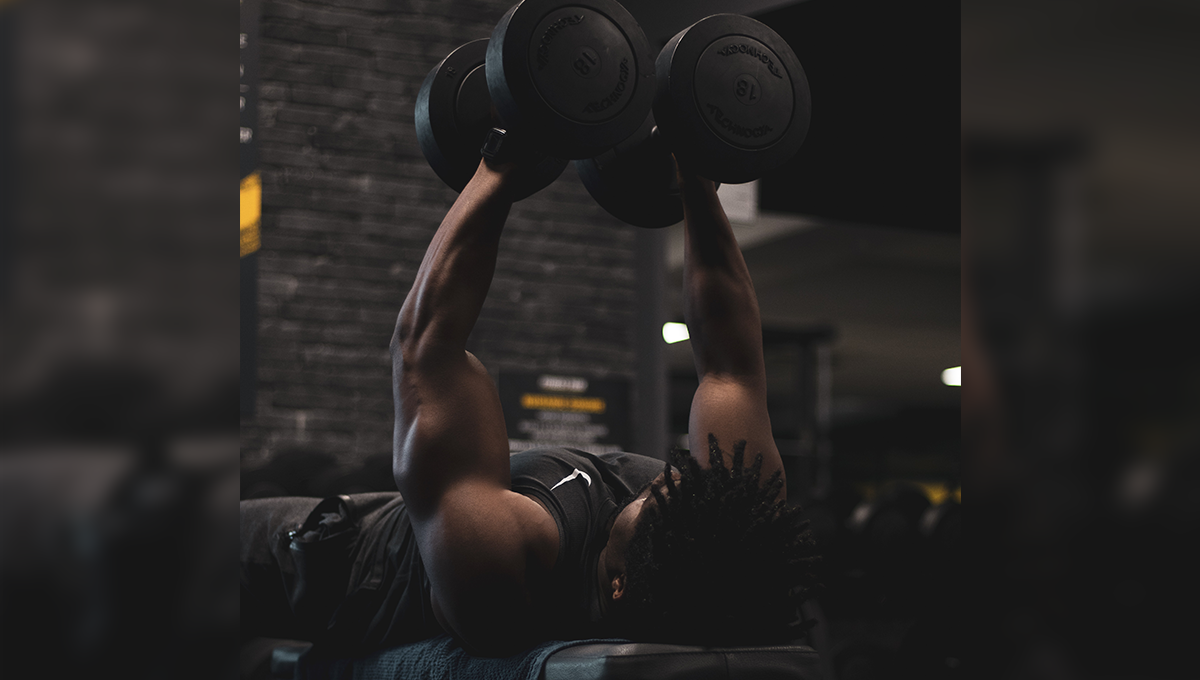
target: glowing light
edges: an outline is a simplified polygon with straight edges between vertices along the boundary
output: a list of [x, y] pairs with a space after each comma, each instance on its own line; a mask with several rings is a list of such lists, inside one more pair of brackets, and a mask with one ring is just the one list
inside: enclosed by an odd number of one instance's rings
[[946, 385], [951, 386], [961, 386], [961, 366], [950, 368], [944, 370], [941, 375], [942, 382]]
[[663, 324], [662, 332], [663, 338], [666, 343], [671, 344], [687, 340], [689, 339], [688, 330], [686, 324], [671, 322]]

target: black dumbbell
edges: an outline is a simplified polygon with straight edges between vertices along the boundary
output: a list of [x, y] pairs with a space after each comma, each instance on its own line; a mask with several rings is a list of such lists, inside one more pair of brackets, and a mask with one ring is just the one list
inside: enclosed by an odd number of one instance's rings
[[[450, 53], [427, 75], [418, 94], [415, 119], [418, 142], [427, 161], [439, 178], [454, 190], [461, 192], [474, 174], [480, 163], [482, 147], [490, 131], [500, 122], [495, 112], [486, 83], [484, 65], [488, 39], [481, 39], [464, 44]], [[533, 194], [553, 182], [562, 172], [568, 163], [567, 159], [545, 156], [531, 173], [525, 176], [524, 185], [515, 192], [518, 200]]]
[[431, 167], [450, 186], [460, 192], [479, 164], [481, 145], [494, 126], [531, 151], [548, 157], [531, 176], [522, 198], [550, 184], [565, 167], [566, 160], [592, 157], [630, 136], [648, 116], [656, 92], [653, 56], [643, 32], [630, 14], [616, 0], [523, 0], [506, 12], [488, 40], [473, 41], [457, 49], [429, 73], [419, 93], [415, 116], [419, 143]]
[[778, 34], [764, 24], [744, 16], [720, 13], [701, 20], [672, 37], [656, 60], [657, 90], [652, 115], [631, 138], [593, 158], [576, 160], [576, 167], [589, 191], [601, 206], [620, 220], [642, 227], [666, 227], [683, 219], [671, 151], [709, 180], [732, 184], [748, 182], [786, 163], [797, 153], [807, 134], [811, 112], [811, 99], [806, 76], [792, 49]]
[[517, 129], [536, 131], [535, 143], [544, 152], [571, 159], [590, 158], [619, 143], [638, 129], [653, 105], [656, 89], [655, 57], [641, 28], [627, 10], [615, 0], [523, 0], [508, 11], [495, 28], [488, 49], [486, 68], [488, 87], [502, 120]]

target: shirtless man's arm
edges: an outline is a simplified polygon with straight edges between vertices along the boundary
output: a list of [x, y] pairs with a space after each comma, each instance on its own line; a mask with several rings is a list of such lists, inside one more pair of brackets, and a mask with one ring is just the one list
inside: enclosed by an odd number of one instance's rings
[[508, 439], [496, 388], [481, 363], [464, 348], [478, 317], [494, 273], [500, 236], [512, 202], [511, 188], [522, 169], [510, 164], [495, 169], [482, 162], [435, 234], [401, 310], [391, 344], [395, 414], [393, 472], [412, 519], [421, 554], [430, 575], [435, 613], [440, 624], [477, 654], [502, 655], [517, 651], [532, 641], [536, 623], [528, 588], [552, 565], [558, 546], [557, 528], [546, 511], [530, 499], [510, 491]]

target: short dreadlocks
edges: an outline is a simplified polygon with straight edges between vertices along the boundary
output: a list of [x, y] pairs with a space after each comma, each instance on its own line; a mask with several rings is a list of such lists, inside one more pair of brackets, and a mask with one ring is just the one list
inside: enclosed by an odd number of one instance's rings
[[[666, 494], [658, 487], [651, 487], [656, 506], [648, 506], [636, 528], [625, 555], [626, 594], [622, 599], [621, 628], [633, 639], [701, 645], [755, 645], [787, 643], [800, 637], [808, 626], [797, 621], [799, 605], [819, 587], [811, 571], [816, 560], [814, 540], [799, 507], [789, 507], [777, 497], [784, 484], [778, 470], [761, 484], [762, 456], [760, 452], [749, 467], [744, 466], [745, 440], [734, 444], [732, 467], [728, 467], [715, 435], [708, 435], [710, 469], [704, 471], [686, 451], [674, 450], [666, 467]], [[671, 473], [671, 463], [681, 471], [678, 484]]]

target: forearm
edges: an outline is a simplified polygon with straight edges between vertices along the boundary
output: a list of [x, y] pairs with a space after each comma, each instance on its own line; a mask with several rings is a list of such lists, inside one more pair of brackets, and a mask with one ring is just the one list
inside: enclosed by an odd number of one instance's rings
[[392, 343], [394, 350], [403, 350], [414, 358], [434, 354], [461, 354], [465, 349], [467, 339], [478, 318], [494, 273], [500, 238], [511, 204], [506, 192], [509, 177], [482, 164], [476, 174], [464, 189], [442, 222], [430, 243], [413, 284], [401, 309]]
[[696, 176], [681, 173], [680, 181], [685, 217], [684, 307], [697, 371], [700, 378], [717, 375], [765, 381], [760, 314], [755, 293], [749, 272], [712, 182]]

